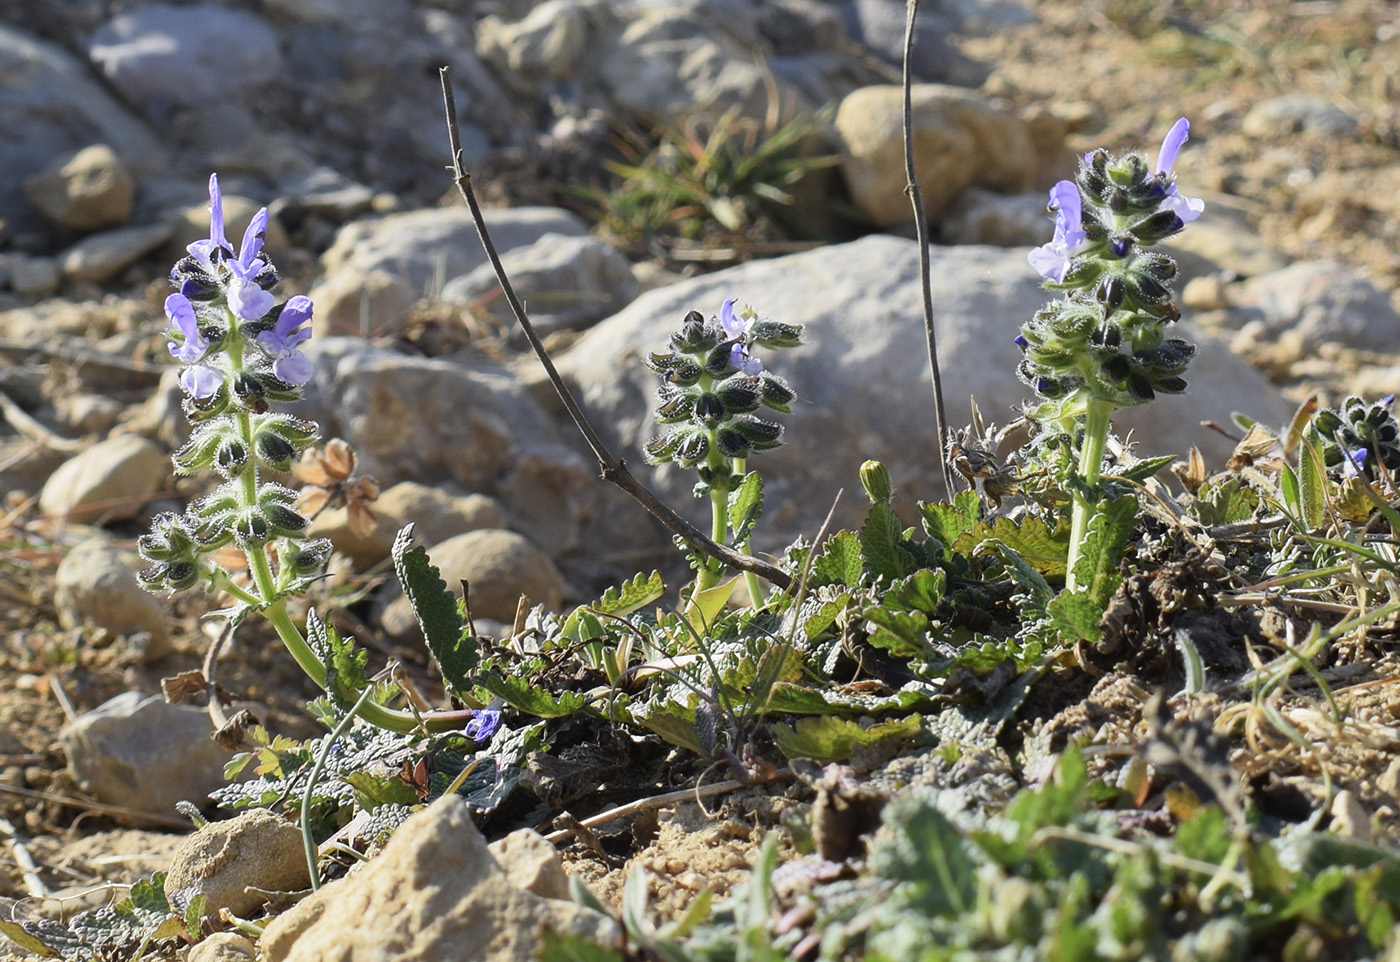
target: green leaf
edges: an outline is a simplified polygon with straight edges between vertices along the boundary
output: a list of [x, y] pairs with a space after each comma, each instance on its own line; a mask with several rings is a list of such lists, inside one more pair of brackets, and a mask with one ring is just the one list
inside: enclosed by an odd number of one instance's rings
[[704, 637], [724, 609], [737, 584], [739, 579], [735, 577], [702, 591], [695, 592], [691, 597], [683, 615], [698, 635]]
[[1231, 847], [1232, 839], [1228, 820], [1223, 810], [1217, 805], [1200, 806], [1193, 815], [1179, 826], [1175, 838], [1175, 846], [1183, 856], [1212, 864], [1222, 864]]
[[[475, 678], [479, 691], [483, 689], [493, 697], [498, 697], [517, 710], [542, 718], [561, 718], [577, 713], [587, 705], [587, 696], [579, 692], [564, 692], [556, 697], [549, 692], [525, 679], [491, 672]], [[480, 701], [489, 702], [491, 697], [483, 697]]]
[[977, 866], [957, 828], [938, 810], [927, 796], [919, 793], [903, 793], [890, 802], [885, 815], [886, 823], [892, 830], [885, 842], [876, 847], [872, 860], [876, 872], [886, 878], [910, 884], [918, 905], [927, 915], [960, 917], [975, 909], [977, 888]]
[[1068, 552], [1069, 532], [1067, 526], [1061, 526], [1052, 532], [1044, 520], [1038, 517], [1024, 518], [1018, 523], [1002, 515], [990, 522], [981, 522], [959, 536], [953, 546], [954, 553], [971, 556], [982, 542], [995, 540], [1016, 552], [1018, 557], [1048, 579], [1064, 577]]
[[1244, 522], [1252, 518], [1260, 500], [1258, 491], [1236, 478], [1230, 478], [1222, 482], [1205, 484], [1197, 494], [1193, 507], [1196, 518], [1203, 524], [1209, 526]]
[[445, 684], [452, 692], [461, 693], [471, 690], [470, 674], [479, 661], [477, 641], [464, 624], [461, 610], [455, 597], [446, 587], [437, 568], [432, 565], [424, 548], [412, 545], [412, 524], [399, 531], [395, 538], [391, 552], [396, 573], [410, 602], [427, 644], [442, 673]]
[[1285, 506], [1291, 515], [1295, 518], [1301, 517], [1301, 499], [1297, 475], [1290, 466], [1284, 465], [1281, 470], [1280, 481], [1280, 492]]
[[1090, 519], [1075, 572], [1077, 585], [1101, 609], [1111, 598], [1121, 580], [1116, 570], [1121, 553], [1134, 529], [1137, 516], [1137, 500], [1131, 496], [1123, 496], [1100, 506]]
[[866, 569], [873, 578], [883, 577], [889, 581], [907, 574], [906, 558], [899, 549], [903, 529], [900, 521], [888, 505], [882, 502], [872, 506], [859, 534], [859, 541]]
[[861, 612], [874, 628], [868, 638], [872, 645], [889, 651], [898, 658], [927, 657], [929, 650], [928, 635], [932, 626], [929, 617], [921, 612], [896, 612], [882, 606], [876, 606]]
[[881, 598], [882, 604], [893, 611], [918, 611], [932, 614], [943, 601], [948, 576], [941, 570], [932, 570], [924, 568], [894, 582]]
[[704, 745], [696, 729], [694, 709], [672, 702], [647, 710], [645, 714], [634, 713], [635, 721], [650, 730], [672, 744], [688, 749], [703, 757], [710, 757], [710, 752]]
[[963, 533], [970, 530], [978, 523], [981, 507], [980, 500], [975, 491], [963, 491], [955, 494], [952, 502], [919, 502], [917, 506], [922, 517], [923, 527], [929, 538], [938, 541], [943, 547], [944, 559], [952, 558], [952, 546]]
[[1071, 644], [1082, 641], [1095, 643], [1102, 636], [1098, 624], [1103, 614], [1103, 606], [1094, 602], [1087, 592], [1080, 591], [1074, 592], [1064, 591], [1051, 600], [1047, 608], [1053, 629], [1065, 643]]
[[757, 472], [751, 471], [746, 474], [740, 485], [728, 494], [728, 521], [732, 536], [732, 543], [736, 545], [746, 544], [751, 537], [755, 525], [762, 515], [763, 509], [763, 488], [761, 478]]
[[792, 726], [777, 724], [772, 727], [773, 738], [780, 749], [788, 759], [809, 758], [823, 764], [846, 760], [857, 747], [871, 745], [888, 738], [910, 739], [918, 735], [922, 727], [922, 717], [915, 714], [909, 716], [877, 724], [867, 729], [852, 721], [835, 716], [808, 717], [800, 719]]
[[859, 537], [852, 531], [841, 531], [827, 539], [822, 551], [812, 563], [811, 588], [831, 584], [855, 588], [863, 583], [864, 566]]
[[1320, 529], [1325, 521], [1325, 491], [1326, 487], [1325, 466], [1321, 451], [1321, 439], [1315, 423], [1310, 423], [1305, 433], [1299, 451], [1298, 485], [1301, 516], [1305, 527], [1310, 530]]
[[199, 942], [203, 919], [208, 900], [208, 894], [200, 893], [192, 898], [189, 902], [184, 913], [185, 933], [191, 943]]
[[1138, 482], [1143, 482], [1174, 461], [1176, 456], [1166, 455], [1133, 461], [1131, 465], [1113, 472], [1114, 476]]
[[61, 958], [62, 954], [28, 931], [19, 923], [0, 919], [0, 933], [26, 950], [37, 955], [47, 958]]
[[328, 683], [335, 688], [334, 695], [342, 701], [348, 698], [352, 702], [369, 683], [364, 671], [369, 654], [355, 645], [353, 639], [342, 638], [334, 625], [321, 619], [314, 609], [309, 609], [307, 616], [307, 641], [326, 669]]
[[608, 588], [601, 598], [589, 605], [581, 606], [569, 615], [560, 630], [560, 638], [570, 643], [581, 643], [594, 638], [602, 637], [607, 633], [596, 615], [600, 614], [621, 617], [631, 613], [651, 603], [664, 594], [665, 587], [662, 575], [654, 570], [649, 576], [638, 575], [618, 586]]
[[393, 775], [381, 776], [368, 771], [356, 771], [341, 776], [354, 790], [355, 800], [360, 809], [371, 811], [385, 804], [416, 805], [419, 800], [415, 790], [398, 777]]
[[561, 933], [546, 926], [544, 933], [544, 944], [539, 958], [541, 962], [625, 962], [624, 956], [615, 950], [603, 947], [582, 937]]

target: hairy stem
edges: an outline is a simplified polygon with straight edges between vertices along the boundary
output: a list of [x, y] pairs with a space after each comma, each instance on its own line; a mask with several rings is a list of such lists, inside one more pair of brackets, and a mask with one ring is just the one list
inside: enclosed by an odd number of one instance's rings
[[1105, 449], [1113, 406], [1109, 401], [1093, 400], [1088, 403], [1084, 425], [1084, 438], [1079, 455], [1077, 484], [1073, 492], [1070, 541], [1066, 577], [1066, 590], [1074, 591], [1076, 587], [1075, 568], [1082, 551], [1083, 543], [1090, 522], [1099, 504], [1096, 489], [1101, 477], [1103, 455]]

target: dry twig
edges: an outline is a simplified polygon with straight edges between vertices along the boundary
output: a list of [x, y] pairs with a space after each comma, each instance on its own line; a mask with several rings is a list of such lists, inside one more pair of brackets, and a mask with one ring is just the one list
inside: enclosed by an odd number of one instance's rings
[[454, 181], [472, 216], [481, 241], [508, 304], [575, 426], [583, 436], [598, 463], [601, 478], [621, 488], [671, 531], [697, 549], [734, 569], [753, 573], [784, 589], [791, 585], [791, 576], [777, 566], [718, 543], [677, 513], [631, 474], [623, 460], [615, 458], [607, 449], [560, 376], [513, 288], [491, 239], [471, 184], [471, 176], [464, 166], [454, 97], [450, 80], [450, 67], [441, 67], [440, 76], [453, 164]]

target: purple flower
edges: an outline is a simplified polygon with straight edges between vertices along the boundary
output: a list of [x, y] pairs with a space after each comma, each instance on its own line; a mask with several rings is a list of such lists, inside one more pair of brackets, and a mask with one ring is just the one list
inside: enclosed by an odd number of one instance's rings
[[221, 190], [218, 185], [217, 174], [211, 174], [209, 183], [210, 205], [210, 222], [211, 226], [209, 238], [191, 243], [187, 248], [188, 252], [197, 259], [212, 272], [214, 253], [216, 249], [229, 250], [229, 244], [225, 236], [224, 219]]
[[494, 709], [480, 709], [475, 711], [473, 718], [468, 721], [463, 732], [479, 744], [486, 742], [491, 739], [501, 725], [501, 711]]
[[245, 320], [255, 320], [264, 316], [274, 305], [275, 297], [255, 283], [255, 278], [266, 266], [266, 262], [259, 258], [268, 222], [267, 208], [261, 209], [249, 222], [236, 257], [226, 237], [222, 196], [216, 174], [211, 174], [209, 183], [210, 205], [210, 236], [190, 244], [187, 249], [213, 278], [221, 278], [220, 262], [229, 273], [223, 284], [227, 301], [235, 316]]
[[274, 296], [257, 284], [255, 279], [267, 264], [257, 256], [262, 248], [268, 221], [268, 211], [263, 207], [254, 215], [245, 232], [237, 257], [227, 263], [232, 275], [227, 284], [226, 289], [229, 306], [236, 316], [246, 320], [255, 320], [261, 318], [273, 307], [275, 300]]
[[1028, 256], [1028, 262], [1043, 276], [1058, 283], [1062, 283], [1068, 272], [1075, 254], [1079, 253], [1087, 238], [1082, 225], [1082, 203], [1078, 188], [1071, 180], [1061, 180], [1049, 192], [1049, 209], [1056, 212], [1055, 231], [1052, 239], [1049, 243], [1033, 249]]
[[299, 294], [289, 299], [283, 307], [273, 330], [260, 333], [256, 340], [260, 347], [273, 358], [273, 375], [285, 383], [292, 385], [303, 385], [314, 375], [314, 365], [295, 348], [312, 335], [310, 329], [301, 327], [312, 318], [313, 304], [310, 298]]
[[[1155, 169], [1159, 176], [1170, 177], [1174, 163], [1180, 150], [1189, 137], [1189, 121], [1183, 116], [1171, 128], [1164, 139], [1158, 153]], [[1174, 181], [1167, 187], [1167, 196], [1163, 203], [1165, 208], [1173, 211], [1184, 223], [1188, 223], [1200, 216], [1204, 209], [1204, 201], [1199, 198], [1191, 198], [1180, 194]]]
[[1365, 446], [1361, 446], [1346, 452], [1342, 465], [1345, 477], [1362, 477], [1362, 470], [1365, 466], [1369, 455], [1369, 449]]
[[199, 330], [197, 317], [192, 304], [184, 295], [177, 293], [169, 295], [165, 302], [165, 312], [170, 323], [169, 329], [179, 330], [180, 338], [172, 338], [168, 345], [169, 354], [188, 366], [179, 376], [182, 388], [191, 396], [197, 399], [207, 398], [216, 393], [222, 383], [222, 376], [212, 367], [199, 363], [209, 347], [209, 343]]
[[763, 371], [763, 364], [760, 359], [750, 356], [746, 341], [756, 320], [756, 316], [751, 311], [742, 317], [736, 317], [733, 308], [735, 300], [731, 298], [723, 302], [720, 313], [720, 323], [725, 335], [736, 340], [730, 351], [730, 364], [748, 376], [755, 376]]

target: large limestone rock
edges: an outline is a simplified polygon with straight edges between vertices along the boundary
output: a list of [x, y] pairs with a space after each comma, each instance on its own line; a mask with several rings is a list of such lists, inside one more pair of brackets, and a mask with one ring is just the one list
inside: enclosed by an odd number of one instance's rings
[[116, 634], [133, 636], [143, 632], [145, 640], [140, 654], [143, 661], [157, 660], [171, 650], [168, 614], [156, 597], [144, 590], [113, 544], [102, 536], [79, 543], [68, 552], [56, 571], [54, 602], [61, 626], [71, 628], [90, 623]]
[[130, 518], [138, 513], [149, 496], [171, 483], [172, 468], [164, 450], [154, 442], [132, 434], [112, 436], [95, 444], [68, 460], [51, 474], [40, 495], [40, 509], [45, 515], [77, 521]]
[[73, 153], [57, 157], [46, 168], [24, 183], [25, 194], [47, 217], [60, 226], [79, 231], [89, 231], [118, 226], [125, 222], [131, 212], [134, 198], [134, 182], [119, 155], [108, 144], [94, 144]]
[[[915, 169], [928, 217], [934, 220], [970, 185], [1007, 193], [1026, 191], [1033, 185], [1040, 164], [1035, 146], [1023, 122], [1016, 116], [998, 109], [974, 92], [945, 85], [919, 84], [910, 90]], [[842, 143], [842, 170], [854, 200], [871, 221], [882, 228], [909, 222], [913, 212], [905, 189], [907, 183], [902, 126], [903, 92], [897, 84], [861, 87], [842, 100], [834, 124]]]
[[621, 938], [615, 923], [587, 909], [515, 888], [497, 864], [461, 798], [447, 795], [403, 824], [378, 856], [347, 878], [331, 882], [268, 925], [259, 943], [265, 962], [507, 962], [540, 958], [545, 931], [555, 931], [612, 948]]
[[[773, 551], [799, 534], [814, 535], [840, 489], [846, 492], [834, 521], [841, 526], [858, 525], [865, 507], [856, 482], [861, 461], [873, 457], [886, 463], [902, 496], [896, 505], [912, 519], [912, 501], [942, 496], [918, 275], [918, 246], [912, 241], [876, 234], [855, 242], [743, 265], [648, 292], [585, 334], [557, 363], [563, 375], [577, 385], [584, 407], [614, 451], [698, 523], [707, 524], [708, 505], [692, 499], [693, 472], [643, 467], [640, 448], [659, 431], [650, 413], [658, 380], [642, 363], [647, 352], [658, 349], [691, 308], [713, 315], [727, 296], [752, 304], [766, 317], [807, 325], [805, 345], [766, 357], [771, 370], [785, 377], [799, 393], [783, 447], [750, 460], [765, 480], [766, 507], [754, 547]], [[1012, 340], [1022, 323], [1049, 299], [1021, 249], [963, 246], [932, 249], [932, 290], [948, 417], [955, 427], [969, 423], [968, 397], [974, 395], [985, 418], [1005, 424], [1030, 393], [1013, 374], [1021, 355]], [[1114, 422], [1121, 434], [1133, 427], [1141, 454], [1184, 454], [1195, 444], [1212, 464], [1222, 463], [1231, 445], [1198, 422], [1227, 423], [1232, 411], [1244, 411], [1268, 423], [1281, 424], [1293, 409], [1263, 376], [1183, 323], [1180, 332], [1201, 347], [1187, 375], [1189, 393], [1126, 411]], [[584, 539], [593, 551], [623, 550], [656, 543], [659, 537], [634, 503], [610, 495]]]

